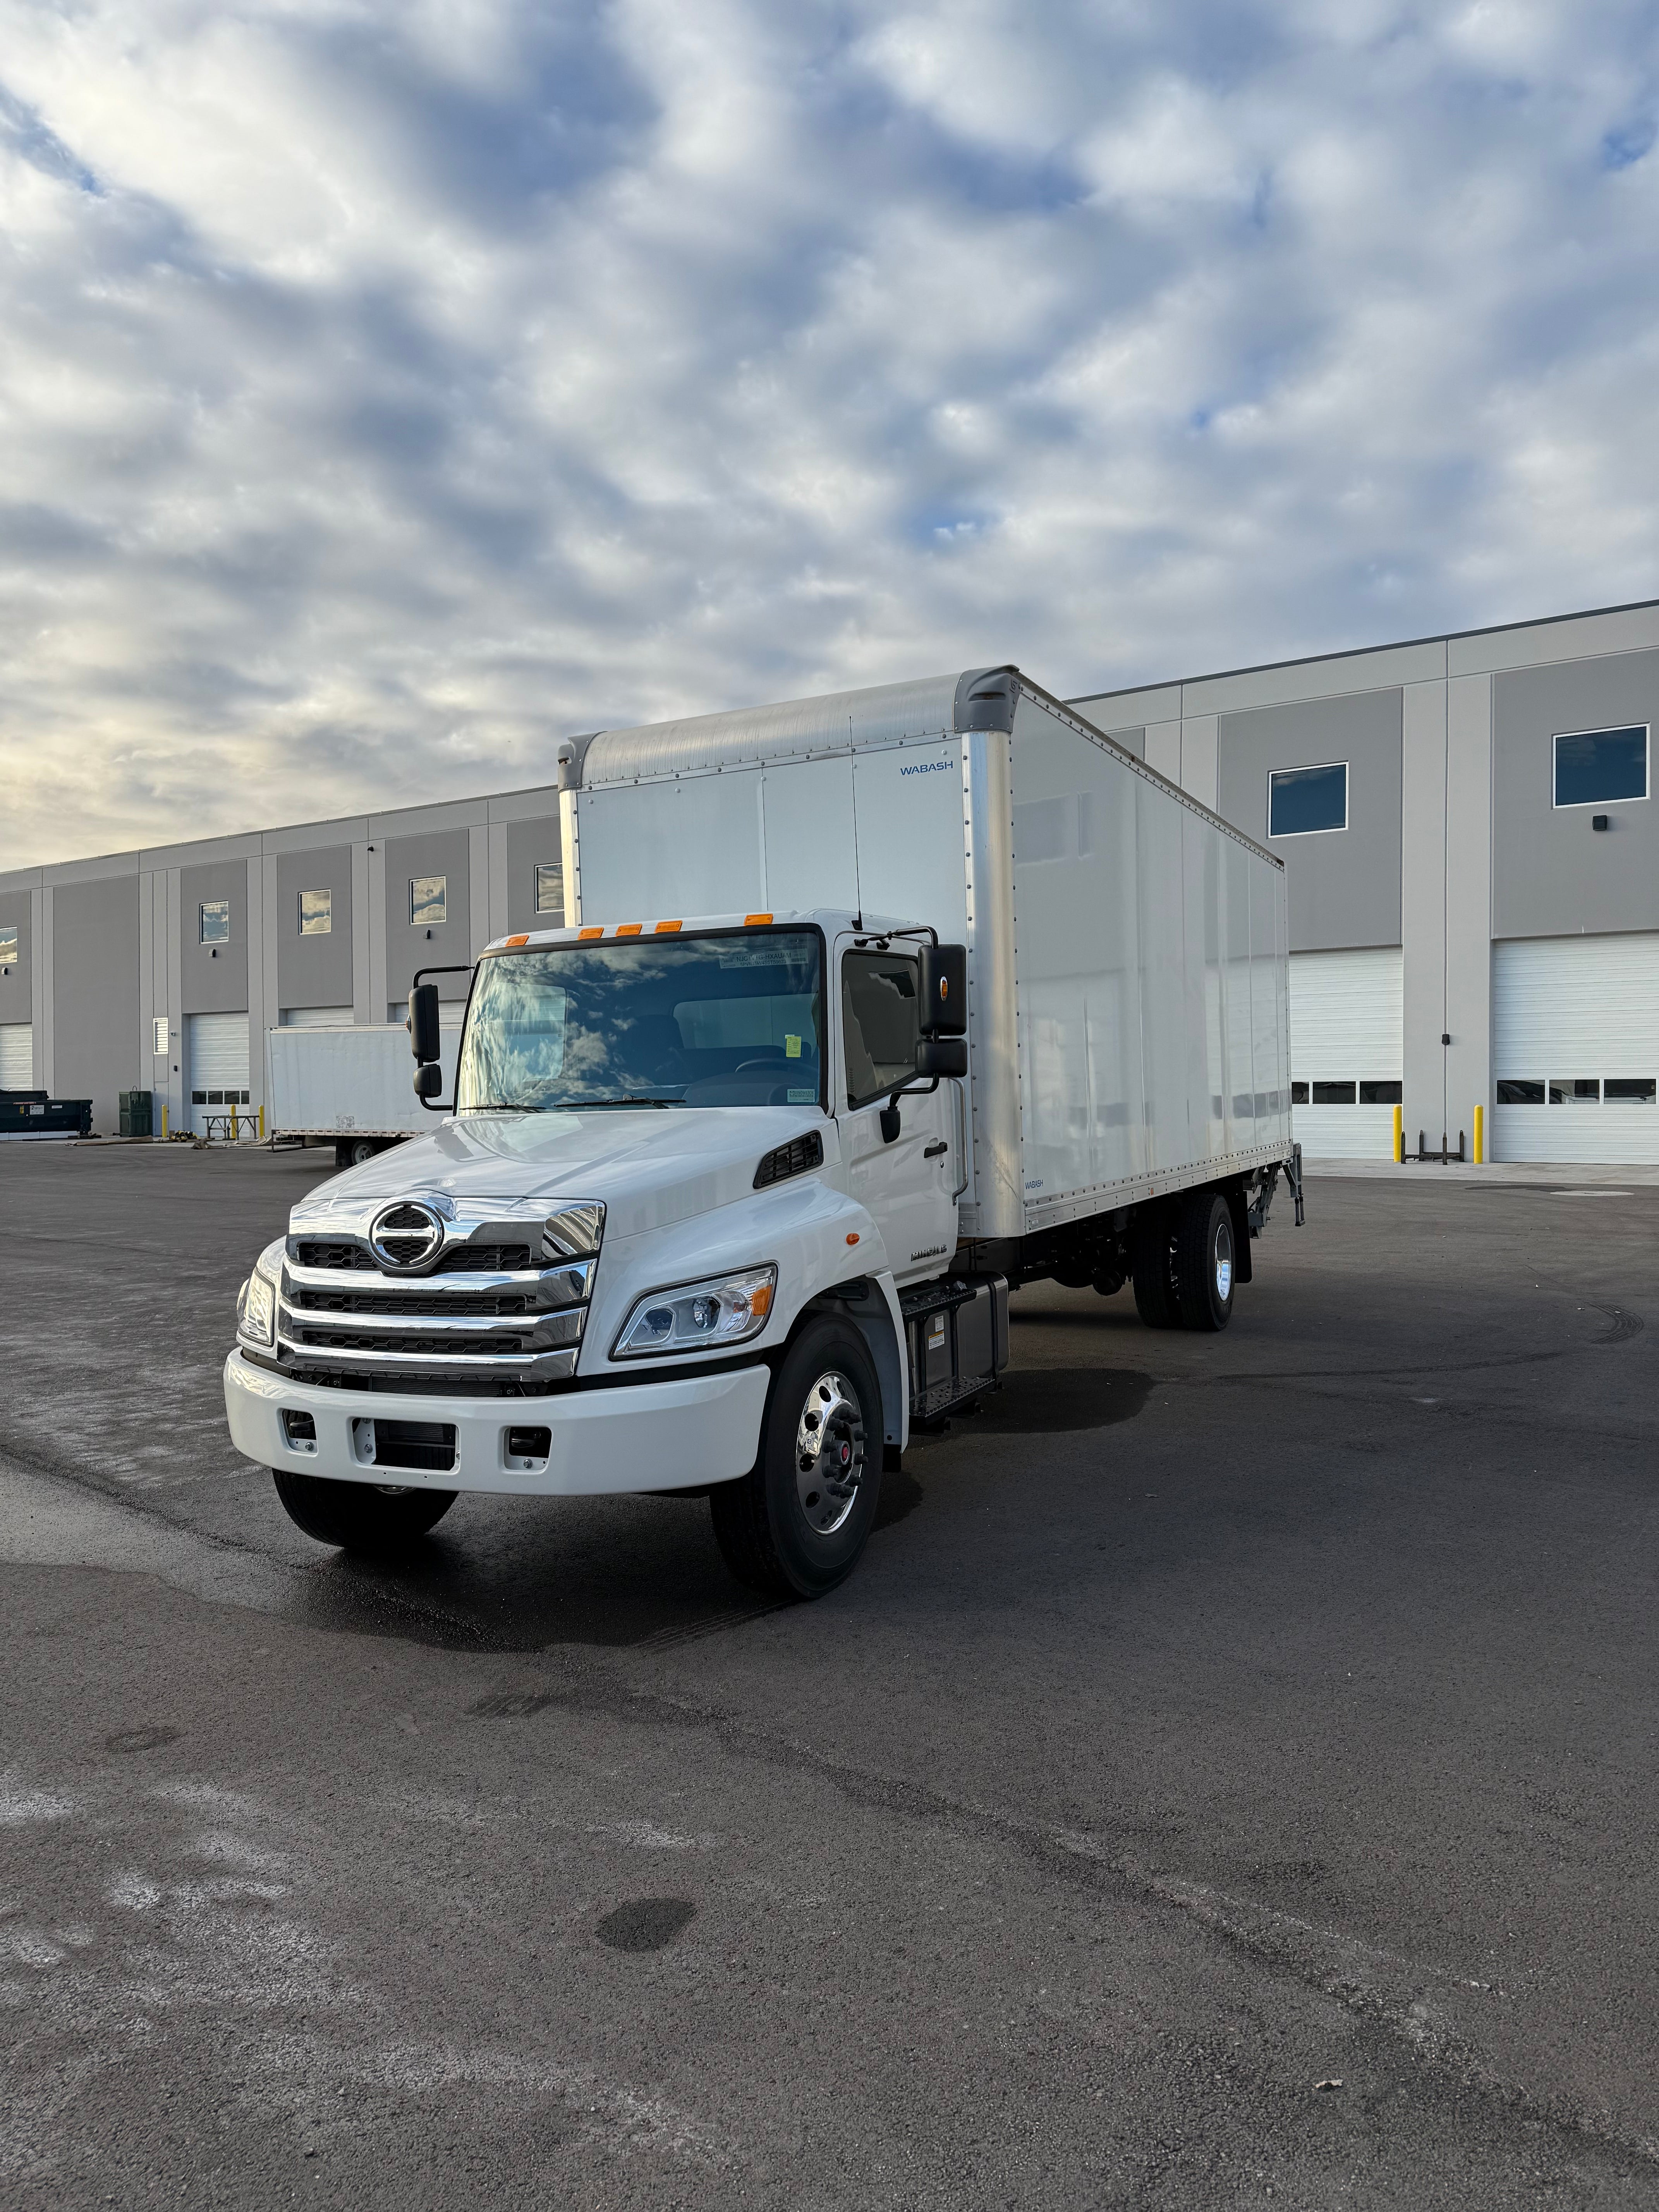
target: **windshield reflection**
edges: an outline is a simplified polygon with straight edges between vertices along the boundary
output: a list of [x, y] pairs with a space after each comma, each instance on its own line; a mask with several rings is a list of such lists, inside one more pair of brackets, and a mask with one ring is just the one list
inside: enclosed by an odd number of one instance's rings
[[647, 1104], [692, 1107], [821, 1103], [822, 939], [815, 930], [747, 930], [729, 934], [574, 944], [492, 956], [480, 964], [457, 1071], [457, 1111], [496, 1109], [538, 1111], [575, 1106]]

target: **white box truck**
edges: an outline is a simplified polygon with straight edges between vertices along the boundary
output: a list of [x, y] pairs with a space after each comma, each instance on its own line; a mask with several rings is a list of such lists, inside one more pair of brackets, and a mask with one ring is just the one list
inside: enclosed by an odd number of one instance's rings
[[461, 1490], [543, 1495], [705, 1492], [727, 1563], [750, 1586], [786, 1597], [818, 1596], [850, 1572], [909, 1431], [992, 1390], [1006, 1360], [1009, 1287], [1044, 1277], [1113, 1295], [1127, 1282], [1151, 1327], [1224, 1328], [1281, 1172], [1302, 1199], [1289, 1104], [1286, 899], [1281, 864], [1009, 666], [593, 737], [560, 747], [566, 926], [502, 938], [476, 964], [453, 1087], [439, 1062], [436, 986], [419, 979], [410, 997], [416, 1092], [436, 1117], [431, 1135], [330, 1180], [299, 1204], [243, 1287], [224, 1378], [231, 1431], [301, 1528], [328, 1544], [390, 1549], [429, 1529]]
[[[272, 1139], [331, 1140], [340, 1168], [360, 1165], [390, 1146], [430, 1129], [431, 1120], [410, 1087], [410, 1037], [404, 1024], [391, 1024], [270, 1028], [265, 1033], [267, 1125]], [[442, 1073], [453, 1084], [459, 1026], [441, 1032]]]

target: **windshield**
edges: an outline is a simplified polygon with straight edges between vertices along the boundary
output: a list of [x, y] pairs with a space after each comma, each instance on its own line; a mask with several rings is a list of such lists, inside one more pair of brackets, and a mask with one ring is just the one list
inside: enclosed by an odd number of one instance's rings
[[690, 1107], [818, 1103], [821, 1098], [822, 940], [817, 931], [744, 931], [725, 935], [580, 943], [493, 956], [480, 966], [463, 1040], [455, 1093], [458, 1111], [503, 1108], [535, 1111], [569, 1106], [646, 1103]]

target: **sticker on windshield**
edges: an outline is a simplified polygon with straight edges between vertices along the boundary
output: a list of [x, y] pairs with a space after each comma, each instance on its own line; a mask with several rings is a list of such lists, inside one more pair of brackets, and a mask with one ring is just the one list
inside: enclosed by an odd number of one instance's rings
[[800, 1036], [786, 1034], [784, 1040], [786, 1059], [799, 1060], [801, 1056], [802, 1040]]
[[787, 1103], [814, 1103], [817, 1097], [816, 1090], [809, 1087], [792, 1087], [787, 1090]]

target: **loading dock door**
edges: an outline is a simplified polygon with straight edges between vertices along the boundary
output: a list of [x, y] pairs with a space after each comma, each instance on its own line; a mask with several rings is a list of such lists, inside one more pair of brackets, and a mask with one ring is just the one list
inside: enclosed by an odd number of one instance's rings
[[0, 1024], [0, 1090], [27, 1090], [33, 1087], [33, 1030], [29, 1024]]
[[1494, 1101], [1492, 1157], [1498, 1160], [1659, 1165], [1659, 933], [1503, 941], [1494, 944], [1492, 976]]
[[1396, 946], [1291, 954], [1289, 963], [1292, 1129], [1308, 1158], [1390, 1158], [1392, 1150], [1394, 1105], [1401, 1100], [1403, 1068], [1403, 976], [1401, 949]]
[[248, 1104], [249, 1087], [248, 1017], [246, 1012], [189, 1016], [189, 1079], [191, 1127], [199, 1133], [206, 1133], [208, 1116], [223, 1117], [234, 1104], [240, 1109]]

